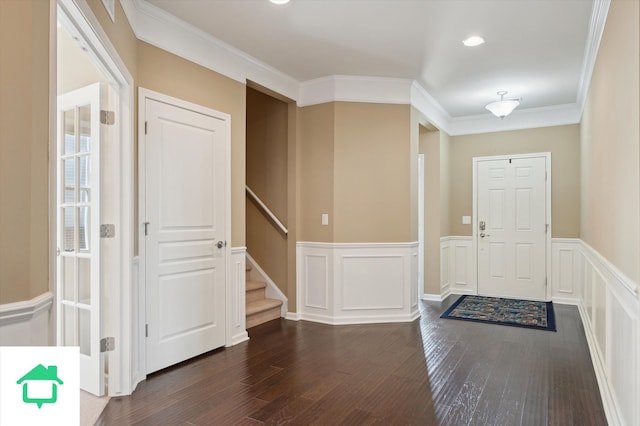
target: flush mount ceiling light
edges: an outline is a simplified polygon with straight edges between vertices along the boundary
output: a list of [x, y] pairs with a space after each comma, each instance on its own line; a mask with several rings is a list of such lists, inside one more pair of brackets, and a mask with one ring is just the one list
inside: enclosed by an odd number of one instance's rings
[[466, 46], [469, 47], [473, 47], [478, 46], [484, 43], [485, 43], [485, 39], [482, 37], [478, 35], [472, 35], [461, 42]]
[[275, 4], [280, 5], [288, 3], [291, 0], [271, 0], [269, 1]]
[[506, 91], [500, 91], [496, 93], [501, 97], [500, 101], [493, 102], [488, 104], [485, 108], [498, 117], [502, 119], [512, 113], [513, 111], [520, 103], [521, 98], [515, 99], [509, 99], [505, 100], [504, 97], [508, 92]]

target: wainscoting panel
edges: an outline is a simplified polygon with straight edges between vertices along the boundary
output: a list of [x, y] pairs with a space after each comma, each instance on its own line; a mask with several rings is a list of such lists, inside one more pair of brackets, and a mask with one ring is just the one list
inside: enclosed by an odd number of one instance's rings
[[0, 346], [46, 346], [54, 344], [53, 333], [54, 320], [52, 317], [52, 309], [54, 297], [51, 292], [47, 292], [30, 300], [0, 305]]
[[405, 289], [403, 289], [404, 277], [403, 256], [355, 256], [345, 255], [340, 258], [339, 270], [341, 274], [342, 290], [340, 304], [340, 309], [344, 311], [355, 310], [375, 310], [380, 309], [387, 310], [402, 309]]
[[471, 236], [450, 236], [440, 238], [441, 284], [441, 293], [439, 298], [432, 295], [426, 295], [425, 299], [441, 300], [445, 298], [450, 294], [477, 294], [477, 281], [473, 266], [473, 254], [472, 249], [473, 241]]
[[299, 242], [297, 246], [298, 306], [297, 318], [332, 324], [354, 324], [359, 323], [411, 321], [418, 317], [417, 258], [417, 243], [360, 243], [356, 244]]
[[227, 272], [232, 276], [231, 284], [231, 288], [227, 288], [227, 307], [231, 307], [226, 314], [227, 330], [226, 346], [232, 346], [249, 339], [246, 329], [246, 317], [245, 312], [246, 308], [245, 299], [246, 275], [246, 247], [235, 247], [231, 249], [231, 259], [228, 266], [231, 270]]
[[[640, 425], [640, 410], [637, 402], [640, 401], [640, 332], [639, 328], [640, 304], [638, 284], [628, 278], [606, 259], [581, 240], [579, 250], [574, 250], [574, 259], [576, 275], [584, 284], [574, 286], [578, 297], [578, 303], [586, 335], [609, 423], [613, 425]], [[567, 288], [565, 283], [557, 283], [563, 285]]]

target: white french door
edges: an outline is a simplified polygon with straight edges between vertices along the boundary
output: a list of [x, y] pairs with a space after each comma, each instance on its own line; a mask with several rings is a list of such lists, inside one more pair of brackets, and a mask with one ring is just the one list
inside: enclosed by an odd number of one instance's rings
[[57, 344], [61, 346], [80, 346], [80, 380], [82, 389], [99, 396], [104, 395], [104, 358], [100, 351], [101, 324], [100, 269], [100, 159], [101, 127], [100, 123], [101, 85], [97, 83], [58, 97], [57, 180]]
[[147, 325], [146, 356], [147, 374], [225, 345], [225, 295], [227, 246], [225, 226], [226, 198], [226, 152], [229, 136], [227, 119], [210, 115], [160, 101], [141, 97], [141, 102], [145, 102], [146, 135], [144, 135], [145, 201], [145, 233], [146, 321]]
[[477, 253], [478, 294], [492, 296], [542, 300], [546, 299], [546, 273], [548, 217], [549, 208], [547, 193], [548, 155], [533, 155], [498, 158], [474, 158], [476, 173], [476, 192], [475, 233]]

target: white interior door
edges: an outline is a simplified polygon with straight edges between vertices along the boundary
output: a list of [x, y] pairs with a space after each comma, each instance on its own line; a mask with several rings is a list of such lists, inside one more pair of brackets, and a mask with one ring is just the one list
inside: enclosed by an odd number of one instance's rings
[[57, 186], [57, 260], [57, 344], [63, 346], [80, 346], [80, 376], [81, 388], [96, 395], [104, 395], [104, 358], [100, 351], [101, 326], [100, 243], [100, 119], [101, 85], [97, 83], [58, 97]]
[[478, 293], [483, 295], [541, 300], [546, 299], [546, 219], [547, 215], [546, 176], [546, 157], [528, 157], [523, 158], [480, 160], [477, 163], [477, 209], [476, 213], [478, 277]]
[[146, 188], [146, 231], [145, 247], [146, 257], [147, 373], [153, 372], [224, 345], [225, 341], [225, 258], [227, 252], [225, 230], [225, 145], [227, 141], [227, 124], [223, 119], [146, 98], [145, 176]]

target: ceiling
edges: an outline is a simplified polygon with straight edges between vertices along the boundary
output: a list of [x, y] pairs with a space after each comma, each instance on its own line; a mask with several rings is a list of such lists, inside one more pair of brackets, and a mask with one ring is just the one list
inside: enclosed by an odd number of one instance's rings
[[[509, 97], [522, 98], [521, 110], [578, 103], [588, 59], [592, 11], [597, 0], [291, 0], [287, 5], [275, 5], [266, 0], [145, 0], [149, 4], [161, 9], [300, 82], [331, 76], [364, 76], [416, 80], [452, 119], [489, 114], [483, 107], [498, 98], [496, 91], [507, 90]], [[461, 41], [472, 33], [483, 36], [487, 43], [473, 48], [465, 47]]]

